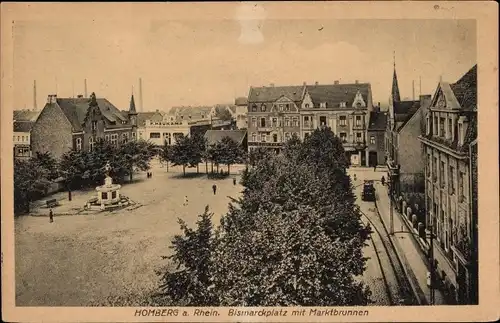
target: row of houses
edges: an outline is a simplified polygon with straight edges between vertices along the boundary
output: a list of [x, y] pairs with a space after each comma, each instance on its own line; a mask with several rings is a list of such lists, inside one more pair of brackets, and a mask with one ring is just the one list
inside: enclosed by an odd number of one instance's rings
[[[49, 152], [57, 158], [70, 149], [83, 150], [91, 150], [99, 138], [108, 141], [115, 145], [119, 145], [130, 140], [141, 139], [147, 140], [162, 147], [163, 143], [174, 144], [179, 136], [187, 136], [197, 133], [204, 134], [208, 129], [225, 130], [246, 127], [246, 99], [242, 98], [236, 99], [236, 104], [219, 105], [208, 107], [175, 107], [166, 113], [158, 110], [151, 112], [137, 112], [134, 97], [131, 97], [129, 109], [121, 111], [108, 100], [104, 98], [98, 98], [93, 92], [88, 99], [80, 95], [75, 98], [60, 98], [55, 95], [48, 95], [47, 102], [41, 111], [18, 110], [14, 112], [14, 132], [13, 136], [14, 154], [15, 158], [28, 158], [37, 152]], [[224, 113], [229, 117], [223, 120], [218, 116]]]
[[477, 103], [477, 64], [454, 83], [439, 81], [433, 95], [425, 95], [414, 101], [400, 99], [396, 71], [394, 73], [388, 120], [385, 133], [385, 146], [387, 158], [387, 164], [392, 180], [393, 195], [398, 197], [406, 193], [423, 193], [425, 212], [423, 221], [426, 228], [431, 228], [436, 241], [434, 250], [440, 254], [437, 271], [452, 289], [457, 302], [463, 304], [477, 304]]
[[321, 85], [317, 83], [313, 85], [304, 84], [299, 86], [277, 86], [251, 87], [248, 98], [248, 133], [249, 149], [254, 149], [260, 147], [273, 149], [279, 154], [285, 142], [295, 134], [302, 139], [307, 138], [315, 128], [325, 126], [329, 127], [341, 138], [345, 150], [353, 166], [373, 166], [385, 164], [385, 154], [383, 149], [385, 125], [387, 118], [386, 112], [380, 111], [380, 105], [374, 106], [370, 83], [341, 84], [337, 81], [332, 84]]

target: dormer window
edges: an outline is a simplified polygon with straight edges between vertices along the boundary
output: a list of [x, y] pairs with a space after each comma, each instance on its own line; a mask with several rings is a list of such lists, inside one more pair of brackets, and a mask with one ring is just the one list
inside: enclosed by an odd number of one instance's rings
[[290, 104], [285, 104], [285, 111], [290, 111]]
[[97, 128], [97, 121], [92, 121], [91, 128], [92, 131], [95, 131]]
[[261, 112], [265, 112], [266, 111], [266, 107], [265, 104], [262, 104], [261, 107]]
[[253, 111], [251, 112], [256, 112], [257, 110], [257, 106], [254, 104], [253, 103], [251, 110]]
[[320, 104], [320, 108], [324, 109], [325, 108], [327, 107], [327, 103], [325, 102], [321, 102]]
[[305, 107], [306, 109], [309, 108], [309, 104], [305, 104]]
[[346, 108], [346, 102], [340, 102], [339, 106], [341, 107], [339, 108]]

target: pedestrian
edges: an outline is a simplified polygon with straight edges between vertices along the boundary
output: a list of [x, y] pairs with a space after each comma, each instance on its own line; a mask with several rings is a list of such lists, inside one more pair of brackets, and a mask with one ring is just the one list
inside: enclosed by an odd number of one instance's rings
[[150, 172], [150, 178], [152, 178], [152, 172]]
[[188, 204], [188, 199], [187, 194], [184, 198], [184, 201], [183, 206], [187, 206]]
[[381, 181], [381, 182], [384, 187], [385, 183], [385, 178], [386, 177], [382, 176]]
[[233, 181], [233, 185], [236, 185], [236, 179], [234, 176]]
[[53, 221], [53, 212], [52, 208], [50, 208], [49, 215], [49, 222], [52, 223]]
[[216, 184], [213, 184], [212, 188], [214, 196], [215, 194], [216, 196], [216, 192], [217, 188]]
[[376, 165], [374, 165], [374, 171], [376, 171]]
[[356, 174], [354, 174], [353, 177], [354, 181], [358, 180], [357, 179]]

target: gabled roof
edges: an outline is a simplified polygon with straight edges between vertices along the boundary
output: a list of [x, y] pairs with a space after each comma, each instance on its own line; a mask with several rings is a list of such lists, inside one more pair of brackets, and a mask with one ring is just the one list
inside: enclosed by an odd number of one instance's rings
[[462, 110], [475, 111], [477, 110], [477, 65], [476, 65], [473, 67], [455, 83], [450, 85], [451, 89], [453, 92]]
[[146, 123], [146, 120], [151, 120], [156, 116], [162, 119], [163, 117], [161, 113], [156, 111], [154, 112], [141, 112], [137, 113], [137, 125], [140, 127], [144, 127]]
[[[413, 116], [417, 112], [420, 107], [420, 101], [402, 101], [398, 102], [394, 102], [395, 114], [396, 128], [395, 126], [396, 131], [400, 131], [405, 125]], [[400, 113], [396, 113], [397, 110]]]
[[211, 145], [216, 143], [220, 141], [225, 137], [229, 137], [234, 140], [234, 141], [240, 145], [242, 144], [244, 140], [247, 133], [246, 130], [207, 130], [204, 136], [207, 141], [207, 144]]
[[244, 106], [248, 105], [248, 99], [245, 97], [239, 97], [235, 99], [235, 105], [240, 106]]
[[33, 121], [14, 121], [13, 128], [13, 132], [30, 132], [32, 127], [34, 123]]
[[334, 109], [340, 107], [340, 102], [346, 102], [346, 106], [350, 108], [354, 101], [357, 92], [359, 91], [365, 103], [368, 104], [370, 91], [370, 83], [356, 83], [354, 84], [341, 84], [319, 85], [307, 85], [306, 89], [310, 96], [315, 107], [320, 105], [320, 103], [326, 102], [328, 108], [332, 108]]
[[273, 102], [277, 100], [282, 96], [286, 97], [295, 102], [299, 102], [303, 99], [304, 89], [305, 86], [273, 86], [269, 87], [251, 87], [248, 99], [248, 103], [256, 103]]
[[13, 113], [13, 120], [20, 121], [36, 121], [37, 118], [41, 111], [27, 110], [14, 110]]
[[[182, 116], [184, 120], [195, 120], [205, 118], [207, 118], [213, 107], [214, 106], [181, 106], [179, 107], [173, 107], [169, 110], [168, 115], [170, 116], [174, 116], [178, 115], [179, 117]], [[191, 116], [191, 118], [188, 117]]]
[[371, 111], [370, 113], [369, 120], [368, 131], [385, 131], [387, 126], [387, 121], [388, 119], [387, 112], [381, 111]]

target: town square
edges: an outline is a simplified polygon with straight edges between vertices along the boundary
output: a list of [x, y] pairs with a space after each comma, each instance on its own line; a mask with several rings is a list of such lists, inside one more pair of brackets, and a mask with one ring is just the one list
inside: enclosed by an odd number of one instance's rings
[[[148, 23], [114, 21], [86, 23], [86, 27], [16, 22], [12, 30], [19, 40], [16, 68], [16, 105], [12, 107], [13, 212], [15, 245], [15, 300], [16, 306], [137, 306], [264, 307], [283, 306], [427, 306], [478, 304], [478, 78], [482, 66], [477, 64], [475, 24], [467, 20], [317, 20], [273, 20], [260, 27], [258, 6], [244, 7], [237, 15], [258, 15], [244, 23], [238, 20], [202, 21], [165, 20]], [[62, 43], [52, 40], [40, 45], [48, 35], [57, 35]], [[310, 315], [324, 316], [335, 310], [317, 311]], [[72, 51], [73, 61], [59, 52]]]

